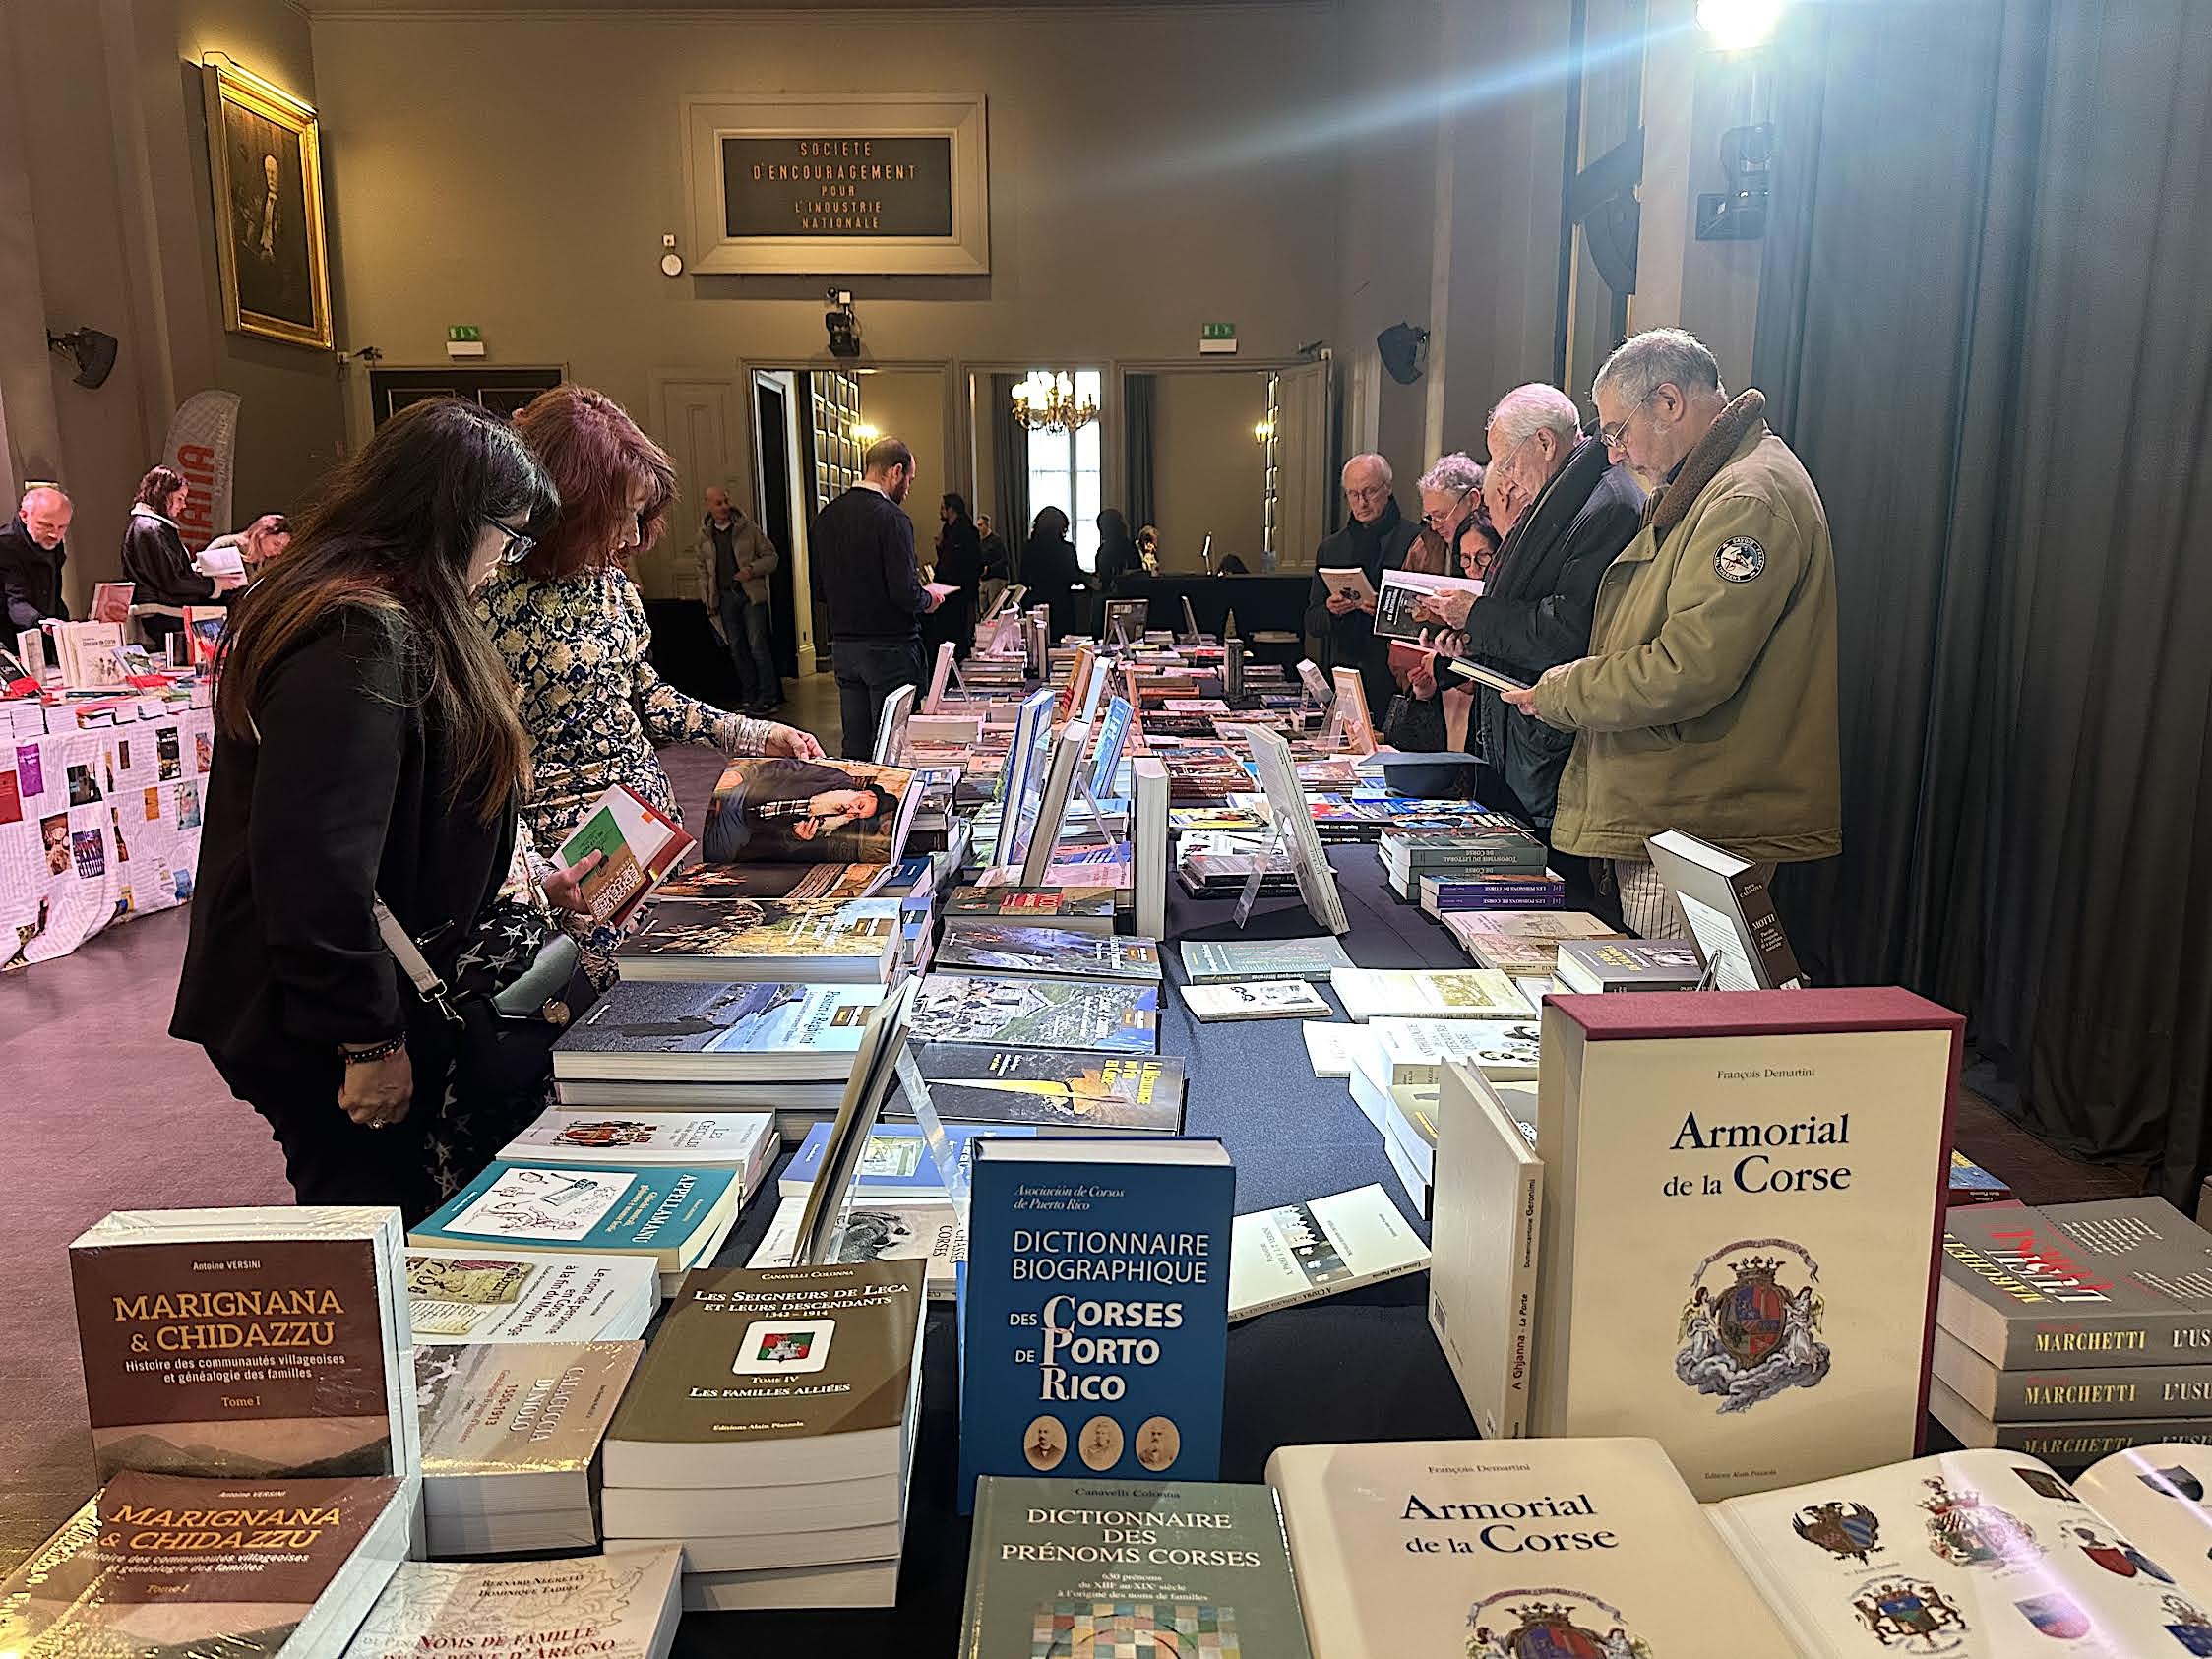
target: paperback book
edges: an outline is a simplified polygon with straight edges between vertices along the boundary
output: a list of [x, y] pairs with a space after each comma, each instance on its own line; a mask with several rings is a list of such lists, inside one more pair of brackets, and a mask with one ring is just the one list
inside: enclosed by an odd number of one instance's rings
[[1341, 1021], [1313, 1019], [1302, 1022], [1302, 1033], [1316, 1079], [1348, 1079], [1357, 1062], [1356, 1053], [1366, 1045], [1370, 1037], [1366, 1026]]
[[970, 1547], [959, 1654], [965, 1659], [1035, 1659], [1039, 1655], [1276, 1659], [1310, 1659], [1275, 1494], [1265, 1487], [1194, 1481], [1163, 1482], [990, 1476], [981, 1481]]
[[498, 1153], [506, 1162], [619, 1164], [626, 1167], [673, 1165], [727, 1168], [738, 1172], [744, 1194], [757, 1190], [763, 1172], [780, 1146], [772, 1114], [765, 1112], [665, 1112], [625, 1116], [592, 1109], [550, 1107]]
[[[1089, 1134], [1116, 1131], [1177, 1135], [1183, 1128], [1186, 1086], [1183, 1061], [1175, 1056], [1126, 1056], [957, 1043], [924, 1043], [915, 1050], [916, 1063], [940, 1117], [950, 1123], [1029, 1125], [1044, 1133]], [[901, 1095], [892, 1105], [891, 1116], [912, 1116]]]
[[1087, 1049], [1149, 1054], [1157, 1050], [1159, 987], [1088, 980], [1009, 979], [937, 973], [922, 978], [908, 1028], [915, 1041], [984, 1043], [1054, 1049]]
[[1229, 984], [1258, 979], [1291, 978], [1326, 981], [1335, 970], [1355, 965], [1336, 937], [1327, 935], [1284, 940], [1215, 941], [1185, 941], [1179, 946], [1188, 982], [1193, 985]]
[[[866, 1139], [850, 1196], [856, 1201], [946, 1201], [945, 1182], [920, 1126], [888, 1123], [875, 1129]], [[779, 1193], [786, 1198], [804, 1196], [820, 1175], [832, 1131], [830, 1124], [816, 1124], [779, 1176]], [[943, 1126], [952, 1155], [963, 1167], [972, 1164], [973, 1144], [979, 1137], [998, 1134], [1019, 1136], [1035, 1133], [1025, 1126], [983, 1126], [954, 1123]]]
[[127, 1472], [115, 1476], [0, 1584], [0, 1651], [26, 1659], [191, 1659], [200, 1656], [253, 1655], [258, 1659], [325, 1659], [344, 1646], [408, 1552], [413, 1483], [394, 1477], [222, 1481]]
[[561, 845], [558, 857], [564, 867], [576, 865], [594, 852], [603, 856], [601, 862], [579, 883], [579, 896], [587, 904], [594, 925], [624, 929], [658, 883], [665, 879], [696, 842], [682, 827], [626, 785], [617, 785], [604, 792], [586, 811], [584, 819]]
[[[1938, 1324], [1933, 1347], [1933, 1375], [1979, 1417], [2000, 1423], [2212, 1419], [2212, 1367], [2202, 1363], [2125, 1364], [2084, 1369], [2039, 1368], [2003, 1370]], [[2201, 1426], [2212, 1434], [2212, 1420]]]
[[1556, 973], [1564, 989], [1580, 994], [1696, 990], [1704, 978], [1704, 968], [1692, 947], [1681, 942], [1627, 940], [1571, 940], [1559, 943]]
[[1115, 924], [1116, 889], [1105, 885], [1086, 887], [963, 887], [952, 890], [944, 908], [948, 927], [972, 921], [1002, 921], [1111, 935]]
[[1430, 1254], [1382, 1188], [1374, 1185], [1236, 1216], [1232, 1228], [1228, 1318], [1232, 1322], [1419, 1271], [1430, 1263]]
[[1364, 1021], [1377, 1016], [1526, 1019], [1535, 1013], [1508, 976], [1488, 969], [1425, 970], [1337, 968], [1330, 981], [1351, 1020]]
[[1534, 1129], [1519, 1122], [1477, 1069], [1454, 1064], [1446, 1069], [1438, 1090], [1429, 1321], [1484, 1441], [1518, 1439], [1526, 1433], [1533, 1368], [1544, 1168], [1533, 1144]]
[[641, 1081], [844, 1081], [872, 1010], [885, 996], [882, 985], [617, 982], [553, 1045], [553, 1069], [556, 1079]]
[[1334, 1010], [1309, 982], [1300, 978], [1281, 978], [1230, 984], [1187, 985], [1181, 990], [1184, 1003], [1195, 1019], [1203, 1022], [1250, 1019], [1328, 1017]]
[[1449, 1065], [1456, 1062], [1474, 1065], [1495, 1080], [1523, 1080], [1537, 1076], [1542, 1028], [1535, 1020], [1444, 1019], [1379, 1016], [1367, 1022], [1368, 1042], [1355, 1052], [1354, 1059], [1382, 1088], [1437, 1084]]
[[1140, 1478], [1213, 1478], [1219, 1458], [1234, 1168], [1215, 1140], [1040, 1137], [1029, 1140], [987, 1139], [978, 1144], [971, 1198], [971, 1248], [961, 1298], [961, 1429], [958, 1505], [969, 1508], [979, 1475], [1027, 1473]]
[[1553, 910], [1566, 902], [1565, 882], [1549, 869], [1536, 874], [1421, 875], [1402, 885], [1393, 878], [1389, 885], [1402, 897], [1417, 897], [1422, 910], [1440, 917], [1460, 910], [1520, 909]]
[[[955, 1294], [958, 1269], [966, 1259], [967, 1231], [950, 1200], [941, 1193], [933, 1197], [856, 1200], [843, 1211], [830, 1245], [830, 1261], [839, 1263], [917, 1262], [924, 1266], [926, 1295], [935, 1300], [951, 1300]], [[794, 1266], [798, 1262], [802, 1225], [809, 1195], [804, 1191], [782, 1198], [766, 1234], [746, 1264], [751, 1269]]]
[[1162, 977], [1158, 944], [1149, 939], [1020, 923], [961, 920], [949, 922], [935, 961], [940, 970], [981, 974], [1017, 974], [1067, 979], [1114, 980], [1156, 985]]
[[898, 865], [877, 862], [848, 863], [838, 862], [776, 864], [695, 864], [663, 882], [657, 891], [662, 898], [724, 900], [744, 898], [832, 902], [872, 896], [890, 882]]
[[408, 1309], [414, 1344], [617, 1341], [641, 1336], [658, 1308], [657, 1275], [652, 1261], [613, 1255], [571, 1255], [525, 1251], [407, 1251], [404, 1260]]
[[623, 980], [781, 981], [802, 976], [807, 982], [881, 983], [889, 979], [897, 953], [903, 907], [900, 899], [872, 897], [830, 902], [767, 899], [667, 899], [656, 906], [641, 927], [617, 946], [615, 955]]
[[408, 1562], [400, 1566], [344, 1654], [346, 1659], [417, 1659], [433, 1653], [504, 1654], [517, 1656], [590, 1655], [594, 1659], [666, 1659], [673, 1646], [682, 1607], [679, 1590], [683, 1557], [676, 1546], [615, 1545], [598, 1555], [504, 1564]]
[[622, 1254], [651, 1260], [666, 1288], [670, 1279], [713, 1255], [733, 1224], [744, 1189], [736, 1173], [725, 1167], [664, 1165], [641, 1169], [562, 1163], [514, 1163], [495, 1159], [444, 1205], [409, 1232], [408, 1244], [424, 1249], [462, 1248], [487, 1244], [521, 1250]]

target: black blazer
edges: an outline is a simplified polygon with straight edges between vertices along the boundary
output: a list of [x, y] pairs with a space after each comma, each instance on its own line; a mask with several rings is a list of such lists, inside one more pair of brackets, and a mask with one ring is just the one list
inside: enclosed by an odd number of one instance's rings
[[68, 619], [68, 611], [62, 597], [62, 571], [67, 559], [66, 542], [49, 551], [33, 540], [19, 513], [0, 531], [0, 606], [5, 608], [7, 626], [11, 632], [34, 628], [40, 620], [49, 618]]
[[211, 603], [217, 591], [214, 581], [194, 571], [177, 527], [172, 522], [134, 510], [127, 523], [120, 552], [123, 576], [135, 584], [134, 602], [181, 606]]
[[[1471, 605], [1465, 633], [1467, 654], [1528, 683], [1550, 667], [1581, 658], [1588, 650], [1597, 585], [1605, 570], [1639, 532], [1645, 494], [1625, 465], [1612, 465], [1601, 442], [1583, 439], [1507, 537], [1482, 595]], [[1494, 690], [1476, 686], [1480, 754], [1503, 775], [1531, 821], [1548, 827], [1554, 815], [1559, 784], [1574, 736], [1507, 707]]]
[[406, 646], [407, 621], [349, 605], [287, 652], [272, 672], [255, 714], [260, 740], [218, 734], [210, 776], [197, 883], [171, 1035], [201, 1043], [228, 1067], [284, 1069], [327, 1057], [338, 1042], [373, 1042], [443, 1017], [419, 1005], [378, 937], [371, 895], [381, 893], [411, 937], [433, 935], [424, 954], [444, 973], [462, 932], [496, 894], [509, 867], [515, 832], [512, 809], [484, 825], [469, 804], [454, 800], [453, 769], [442, 727], [423, 701], [423, 671]]
[[1403, 519], [1393, 498], [1372, 534], [1356, 531], [1350, 522], [1318, 544], [1305, 623], [1307, 633], [1318, 641], [1318, 665], [1326, 671], [1342, 665], [1361, 671], [1372, 717], [1380, 727], [1396, 688], [1388, 664], [1387, 642], [1374, 639], [1371, 618], [1364, 610], [1333, 617], [1325, 608], [1329, 590], [1320, 573], [1323, 568], [1363, 568], [1371, 584], [1379, 588], [1383, 571], [1402, 567], [1419, 531], [1418, 523]]
[[827, 599], [831, 641], [905, 641], [917, 638], [917, 618], [929, 608], [916, 564], [912, 522], [902, 509], [877, 489], [856, 484], [829, 503], [817, 517], [810, 537], [814, 583]]
[[1023, 549], [1019, 579], [1028, 588], [1023, 604], [1030, 607], [1043, 603], [1049, 607], [1050, 630], [1055, 641], [1071, 633], [1085, 632], [1078, 618], [1077, 594], [1087, 591], [1075, 549], [1065, 537], [1032, 536]]

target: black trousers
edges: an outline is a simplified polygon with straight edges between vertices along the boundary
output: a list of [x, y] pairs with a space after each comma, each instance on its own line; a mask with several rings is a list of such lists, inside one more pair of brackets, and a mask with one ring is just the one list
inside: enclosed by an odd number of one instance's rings
[[831, 660], [839, 695], [843, 757], [854, 760], [867, 760], [872, 756], [877, 728], [885, 702], [898, 687], [911, 684], [919, 689], [926, 685], [918, 637], [904, 640], [836, 640], [831, 645]]
[[232, 1093], [262, 1115], [284, 1155], [287, 1178], [300, 1204], [397, 1204], [410, 1225], [428, 1215], [442, 1201], [434, 1172], [429, 1131], [445, 1097], [447, 1066], [439, 1059], [414, 1058], [414, 1097], [406, 1119], [377, 1130], [355, 1124], [338, 1104], [343, 1066], [335, 1053], [326, 1060], [301, 1058], [271, 1064], [243, 1064], [210, 1054]]
[[1500, 771], [1486, 763], [1476, 763], [1475, 798], [1491, 810], [1506, 812], [1521, 822], [1545, 844], [1549, 866], [1565, 883], [1565, 909], [1586, 911], [1618, 930], [1622, 927], [1620, 898], [1604, 862], [1563, 852], [1553, 845], [1551, 825], [1538, 823]]

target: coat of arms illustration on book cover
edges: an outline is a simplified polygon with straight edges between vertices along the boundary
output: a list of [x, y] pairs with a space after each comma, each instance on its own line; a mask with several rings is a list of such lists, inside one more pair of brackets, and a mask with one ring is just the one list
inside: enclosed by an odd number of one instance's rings
[[[1783, 1238], [1732, 1242], [1703, 1259], [1691, 1278], [1691, 1295], [1683, 1310], [1675, 1371], [1681, 1381], [1697, 1391], [1721, 1396], [1720, 1414], [1745, 1411], [1790, 1387], [1813, 1388], [1829, 1374], [1830, 1349], [1818, 1340], [1823, 1305], [1818, 1290], [1818, 1265], [1803, 1248]], [[1724, 1264], [1734, 1279], [1713, 1285], [1716, 1264]], [[1804, 1283], [1793, 1285], [1794, 1269], [1802, 1264]]]

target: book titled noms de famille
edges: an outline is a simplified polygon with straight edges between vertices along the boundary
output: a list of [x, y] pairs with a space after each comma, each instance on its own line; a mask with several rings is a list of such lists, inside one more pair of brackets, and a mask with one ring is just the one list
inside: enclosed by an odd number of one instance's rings
[[966, 1511], [980, 1474], [1212, 1479], [1218, 1468], [1234, 1189], [1234, 1167], [1216, 1140], [1055, 1137], [977, 1141], [971, 1194], [969, 1254], [961, 1298], [961, 1438], [957, 1504]]
[[426, 1654], [496, 1654], [521, 1659], [550, 1659], [554, 1655], [593, 1659], [663, 1659], [673, 1646], [681, 1606], [679, 1587], [683, 1552], [674, 1545], [615, 1545], [602, 1555], [514, 1563], [406, 1563], [399, 1569], [345, 1652], [345, 1659], [419, 1659]]
[[410, 1251], [404, 1257], [408, 1314], [413, 1341], [419, 1347], [440, 1344], [617, 1340], [641, 1337], [658, 1307], [657, 1275], [652, 1261], [607, 1254], [572, 1255], [532, 1251], [495, 1251], [480, 1249]]
[[413, 1502], [412, 1482], [394, 1477], [227, 1481], [128, 1473], [116, 1475], [0, 1585], [0, 1651], [24, 1659], [324, 1659], [340, 1651], [407, 1553]]
[[1310, 1655], [1275, 1495], [1266, 1487], [1193, 1481], [1162, 1482], [990, 1476], [981, 1479], [971, 1539], [959, 1653], [963, 1659], [1035, 1659], [1039, 1655], [1126, 1655], [1133, 1659], [1307, 1659]]
[[305, 1206], [294, 1208], [116, 1212], [74, 1241], [70, 1260], [94, 1460], [102, 1479], [122, 1470], [233, 1479], [411, 1474], [420, 1466], [400, 1262], [399, 1211], [388, 1207]]
[[1536, 1352], [1529, 1429], [1535, 1435], [1640, 1434], [1659, 1440], [1701, 1499], [1723, 1498], [1911, 1456], [1920, 1443], [1943, 1213], [1950, 1111], [1963, 1024], [1957, 1015], [1900, 989], [1558, 995], [1544, 1009], [1537, 1145], [1544, 1167]]

